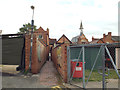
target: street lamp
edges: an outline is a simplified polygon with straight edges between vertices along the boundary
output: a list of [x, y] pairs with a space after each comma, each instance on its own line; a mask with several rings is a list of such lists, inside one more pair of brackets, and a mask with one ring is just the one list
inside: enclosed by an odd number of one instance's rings
[[31, 29], [31, 35], [33, 33], [34, 23], [34, 19], [33, 21], [34, 15], [34, 10], [35, 8], [32, 4], [31, 8], [33, 11], [32, 20], [31, 21], [31, 25], [32, 29], [31, 27], [32, 31]]
[[34, 8], [36, 7], [32, 6], [31, 7], [32, 11], [33, 9], [33, 13], [31, 23], [31, 42], [30, 55], [30, 60], [29, 67], [31, 72], [31, 68], [32, 56], [32, 51], [33, 39], [33, 34], [34, 22], [33, 17], [34, 19]]

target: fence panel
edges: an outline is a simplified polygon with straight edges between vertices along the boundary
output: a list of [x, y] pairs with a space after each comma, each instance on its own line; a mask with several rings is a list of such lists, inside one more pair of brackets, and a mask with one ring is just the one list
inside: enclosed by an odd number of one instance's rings
[[2, 64], [11, 65], [20, 65], [21, 64], [21, 60], [23, 57], [22, 56], [22, 52], [24, 45], [24, 37], [23, 36], [15, 35], [17, 37], [10, 36], [12, 35], [4, 36], [3, 34], [2, 38], [3, 36], [2, 41]]
[[[68, 68], [67, 67], [68, 73], [68, 83], [72, 83], [70, 84], [83, 88], [104, 88], [102, 89], [108, 88], [112, 88], [117, 89], [119, 84], [120, 76], [119, 68], [120, 64], [119, 55], [118, 55], [120, 47], [120, 43], [114, 43], [112, 44], [101, 44], [89, 45], [91, 44], [86, 45], [72, 46], [68, 47], [68, 64], [67, 62]], [[84, 68], [84, 63], [82, 67], [80, 68], [83, 68], [78, 70], [79, 65], [77, 64], [80, 62], [84, 62], [82, 61], [85, 60], [85, 71]], [[83, 70], [83, 72], [80, 72], [84, 75], [83, 76], [82, 78], [79, 70]], [[73, 63], [71, 63], [71, 61], [74, 62], [76, 61], [76, 64], [74, 68]], [[81, 52], [82, 50], [82, 54]], [[76, 75], [77, 74], [79, 75]], [[76, 77], [77, 76], [79, 77]]]
[[[86, 69], [90, 69], [91, 68], [93, 64], [97, 54], [99, 50], [99, 47], [94, 47], [96, 48], [90, 47], [86, 47], [85, 50], [85, 65], [86, 63], [85, 67]], [[70, 49], [70, 58], [71, 60], [78, 59], [79, 54], [81, 49], [83, 48], [81, 47], [73, 47], [71, 48]], [[101, 59], [102, 59], [100, 55], [98, 59], [99, 62], [96, 63], [95, 68], [97, 69], [99, 65], [100, 67], [102, 64]], [[79, 59], [82, 61], [82, 56], [81, 54]]]

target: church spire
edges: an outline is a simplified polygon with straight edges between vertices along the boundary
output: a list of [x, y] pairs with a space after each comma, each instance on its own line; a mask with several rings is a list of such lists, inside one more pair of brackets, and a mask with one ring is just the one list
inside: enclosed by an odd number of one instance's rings
[[80, 37], [83, 33], [83, 31], [84, 27], [83, 29], [82, 20], [81, 22], [79, 30], [80, 29], [81, 30], [80, 35]]

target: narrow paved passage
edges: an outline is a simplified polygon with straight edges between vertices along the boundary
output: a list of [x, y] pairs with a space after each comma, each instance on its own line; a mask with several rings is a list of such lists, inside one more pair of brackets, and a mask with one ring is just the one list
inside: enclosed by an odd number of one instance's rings
[[39, 74], [39, 79], [40, 85], [42, 85], [53, 86], [58, 85], [59, 81], [60, 83], [59, 75], [52, 61], [47, 61], [42, 68]]

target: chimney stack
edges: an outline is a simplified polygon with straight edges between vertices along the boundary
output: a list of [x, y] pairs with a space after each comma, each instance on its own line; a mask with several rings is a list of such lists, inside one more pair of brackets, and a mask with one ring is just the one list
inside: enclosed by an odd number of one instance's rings
[[94, 41], [94, 37], [92, 35], [92, 41]]
[[49, 37], [49, 29], [47, 27], [47, 31]]
[[111, 36], [111, 32], [108, 32], [108, 35]]
[[105, 36], [107, 35], [103, 34], [103, 38], [105, 38]]

